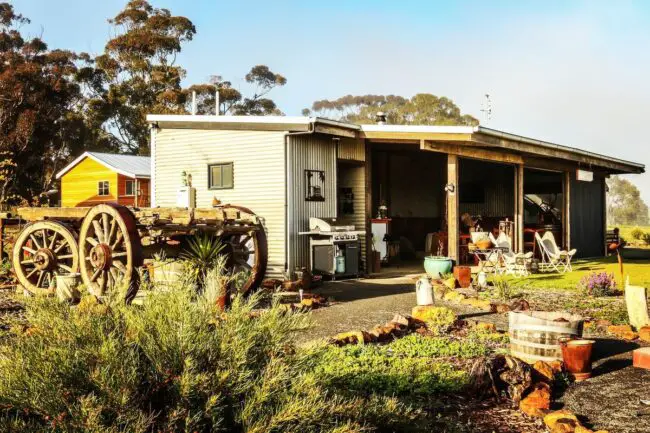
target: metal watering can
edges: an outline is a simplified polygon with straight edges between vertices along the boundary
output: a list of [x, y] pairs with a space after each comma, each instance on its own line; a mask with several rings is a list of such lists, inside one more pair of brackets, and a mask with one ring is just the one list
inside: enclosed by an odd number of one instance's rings
[[433, 305], [433, 299], [432, 286], [429, 280], [426, 276], [422, 276], [416, 283], [416, 292], [417, 304], [418, 306], [429, 305]]

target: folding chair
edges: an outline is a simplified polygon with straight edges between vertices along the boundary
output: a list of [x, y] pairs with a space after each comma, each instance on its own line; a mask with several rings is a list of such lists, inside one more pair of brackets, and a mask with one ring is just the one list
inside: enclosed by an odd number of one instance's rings
[[563, 274], [568, 271], [572, 271], [571, 260], [578, 250], [574, 249], [568, 251], [560, 250], [551, 231], [547, 231], [542, 238], [539, 233], [535, 233], [535, 238], [540, 248], [542, 258], [541, 269], [544, 270], [553, 270]]
[[533, 256], [533, 252], [522, 253], [518, 253], [510, 252], [502, 254], [505, 269], [504, 273], [507, 275], [510, 274], [518, 277], [529, 276], [528, 265], [532, 260]]

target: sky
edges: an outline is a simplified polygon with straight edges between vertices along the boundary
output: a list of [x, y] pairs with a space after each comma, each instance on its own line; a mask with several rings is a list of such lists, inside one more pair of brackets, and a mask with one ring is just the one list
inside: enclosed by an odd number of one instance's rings
[[[287, 85], [269, 94], [286, 115], [297, 115], [317, 99], [332, 99], [348, 94], [395, 94], [407, 97], [424, 92], [452, 98], [464, 112], [479, 118], [484, 126], [647, 164], [650, 171], [650, 135], [645, 130], [650, 114], [650, 1], [551, 0], [529, 1], [338, 0], [314, 1], [151, 0], [152, 5], [170, 9], [173, 14], [186, 16], [196, 25], [197, 35], [185, 45], [177, 60], [187, 71], [184, 85], [206, 82], [211, 75], [220, 75], [245, 92], [250, 91], [242, 78], [253, 65], [265, 64], [288, 79]], [[98, 54], [114, 32], [106, 20], [124, 7], [126, 0], [10, 0], [17, 10], [33, 21], [21, 30], [32, 36], [42, 36], [51, 48], [62, 48]], [[629, 176], [639, 187], [646, 202], [650, 204], [650, 174]], [[486, 94], [490, 94], [492, 113], [489, 122], [481, 113]]]

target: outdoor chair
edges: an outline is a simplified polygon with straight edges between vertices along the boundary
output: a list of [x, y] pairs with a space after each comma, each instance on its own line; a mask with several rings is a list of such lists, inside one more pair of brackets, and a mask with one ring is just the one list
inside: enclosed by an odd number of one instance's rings
[[569, 272], [572, 271], [571, 260], [578, 250], [574, 249], [568, 251], [562, 250], [558, 247], [552, 232], [548, 231], [541, 237], [538, 232], [535, 234], [535, 238], [539, 246], [542, 259], [540, 266], [540, 270], [545, 271], [555, 271], [561, 273]]
[[502, 254], [503, 260], [503, 264], [505, 269], [503, 274], [509, 275], [513, 275], [517, 277], [523, 277], [529, 275], [529, 264], [532, 262], [533, 254], [532, 252], [520, 253], [509, 252]]

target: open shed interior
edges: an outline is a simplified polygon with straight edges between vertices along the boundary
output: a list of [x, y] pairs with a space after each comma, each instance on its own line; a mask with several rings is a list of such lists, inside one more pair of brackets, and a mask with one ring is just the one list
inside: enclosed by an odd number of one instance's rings
[[537, 252], [537, 246], [535, 242], [535, 233], [539, 232], [541, 236], [547, 231], [552, 231], [558, 245], [565, 245], [563, 225], [564, 213], [564, 174], [559, 172], [525, 168], [524, 173], [524, 250]]

